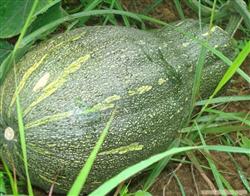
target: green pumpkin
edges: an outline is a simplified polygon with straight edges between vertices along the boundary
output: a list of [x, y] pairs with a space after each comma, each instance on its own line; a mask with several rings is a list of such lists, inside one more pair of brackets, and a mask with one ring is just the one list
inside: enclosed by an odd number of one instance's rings
[[[11, 168], [14, 165], [19, 175], [24, 175], [24, 171], [19, 140], [16, 106], [16, 94], [19, 93], [21, 106], [23, 110], [27, 147], [28, 165], [31, 181], [35, 185], [47, 190], [54, 184], [54, 191], [64, 193], [68, 191], [97, 141], [110, 116], [111, 112], [116, 108], [116, 113], [107, 137], [95, 162], [90, 174], [84, 191], [91, 191], [107, 180], [129, 166], [167, 149], [168, 145], [178, 136], [178, 132], [187, 120], [191, 107], [191, 98], [195, 67], [200, 53], [201, 45], [169, 27], [158, 30], [144, 31], [132, 28], [113, 26], [95, 26], [76, 29], [56, 36], [35, 46], [17, 64], [17, 89], [15, 89], [14, 74], [13, 68], [9, 73], [1, 87], [1, 155]], [[207, 40], [211, 46], [217, 48], [228, 56], [233, 56], [230, 38], [220, 27], [213, 28], [209, 37], [209, 27], [204, 25], [201, 33], [198, 22], [194, 20], [185, 20], [174, 24], [179, 31], [188, 32], [200, 39]], [[211, 93], [224, 74], [227, 66], [208, 51], [202, 75], [201, 90], [201, 96], [205, 97]]]

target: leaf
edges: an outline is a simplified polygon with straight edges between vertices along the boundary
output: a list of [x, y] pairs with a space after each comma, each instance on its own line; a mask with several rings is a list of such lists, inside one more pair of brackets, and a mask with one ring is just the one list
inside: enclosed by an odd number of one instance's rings
[[[54, 3], [54, 5], [49, 8], [48, 9], [46, 12], [42, 13], [41, 14], [37, 16], [36, 20], [33, 22], [29, 28], [28, 32], [32, 32], [46, 25], [51, 22], [63, 17], [67, 15], [65, 11], [62, 9], [61, 5], [60, 0], [56, 0]], [[56, 29], [56, 27], [53, 28], [42, 34], [43, 37], [50, 33]]]
[[13, 48], [14, 47], [5, 40], [0, 40], [0, 65], [2, 62], [7, 56], [11, 51]]
[[[1, 26], [0, 34], [0, 38], [7, 38], [12, 37], [19, 34], [27, 18], [32, 6], [33, 2], [33, 0], [10, 0], [9, 1], [5, 1], [5, 2], [0, 4], [0, 28]], [[41, 10], [46, 11], [43, 8], [54, 2], [51, 0], [41, 0], [43, 1], [39, 1], [35, 14], [32, 16], [36, 16]]]

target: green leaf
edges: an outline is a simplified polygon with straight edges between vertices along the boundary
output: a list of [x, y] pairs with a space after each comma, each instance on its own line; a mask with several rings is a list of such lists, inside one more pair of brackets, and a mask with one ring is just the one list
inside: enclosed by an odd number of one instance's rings
[[[7, 38], [12, 37], [19, 34], [21, 30], [24, 25], [33, 4], [33, 0], [9, 0], [2, 3], [0, 5], [0, 28], [1, 26], [0, 34], [0, 38]], [[39, 3], [33, 16], [36, 16], [42, 9], [44, 12], [43, 8], [47, 6], [49, 4], [51, 4], [52, 0], [41, 0], [43, 1], [39, 1]]]
[[20, 33], [21, 29], [23, 26], [32, 5], [32, 1], [30, 0], [12, 0], [10, 1], [5, 1], [5, 3], [1, 3], [0, 10], [0, 23], [1, 29], [0, 34], [0, 38], [6, 38], [14, 36]]
[[4, 40], [0, 40], [0, 65], [1, 63], [7, 56], [11, 51], [13, 48], [13, 46], [6, 41]]
[[[67, 15], [67, 14], [62, 8], [60, 2], [60, 0], [56, 0], [54, 3], [54, 5], [49, 8], [48, 9], [47, 11], [37, 16], [36, 20], [30, 25], [28, 32], [32, 32], [46, 25], [52, 21], [54, 21]], [[42, 34], [43, 37], [55, 30], [57, 26], [53, 28], [48, 30], [48, 31]]]

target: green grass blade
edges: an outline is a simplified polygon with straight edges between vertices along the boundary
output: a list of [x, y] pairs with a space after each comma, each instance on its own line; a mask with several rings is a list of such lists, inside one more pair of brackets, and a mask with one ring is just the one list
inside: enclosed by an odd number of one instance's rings
[[[117, 9], [123, 11], [123, 8], [119, 0], [116, 0], [115, 3], [116, 10]], [[125, 26], [130, 27], [130, 24], [128, 19], [127, 16], [122, 15], [122, 16]]]
[[[26, 145], [25, 132], [23, 118], [21, 105], [20, 104], [19, 96], [17, 93], [16, 104], [17, 114], [18, 122], [19, 134], [22, 152], [23, 159], [24, 163], [25, 174], [26, 174], [28, 192], [30, 196], [33, 196], [33, 192], [31, 182], [29, 177], [28, 166], [27, 150]], [[35, 0], [33, 4], [30, 12], [21, 31], [21, 33], [15, 45], [13, 50], [12, 55], [11, 61], [14, 62], [15, 60], [15, 55], [18, 49], [19, 48], [24, 36], [25, 35], [28, 28], [32, 21], [33, 14], [34, 14], [39, 1], [37, 0]], [[16, 77], [15, 62], [14, 64], [15, 84], [17, 89], [17, 81]]]
[[[220, 175], [220, 178], [224, 185], [225, 185], [226, 189], [230, 194], [230, 195], [237, 196], [239, 195], [237, 193], [230, 184], [224, 177], [223, 175]], [[228, 193], [227, 194], [228, 196]]]
[[97, 6], [103, 2], [103, 0], [93, 0], [89, 2], [90, 3], [86, 5], [84, 9], [84, 11], [87, 11], [95, 9]]
[[241, 23], [243, 18], [240, 15], [236, 14], [231, 14], [230, 18], [225, 30], [232, 38], [239, 27]]
[[[143, 190], [146, 191], [148, 190], [155, 181], [156, 179], [162, 171], [166, 166], [171, 159], [172, 157], [173, 156], [169, 156], [167, 157], [162, 160], [158, 162], [148, 177], [145, 183], [144, 182]], [[178, 147], [180, 143], [180, 141], [181, 140], [177, 139], [173, 141], [170, 145], [168, 149], [170, 149], [174, 147]]]
[[179, 16], [181, 20], [185, 19], [184, 13], [181, 5], [180, 0], [174, 0], [174, 3]]
[[222, 88], [232, 77], [237, 70], [249, 54], [250, 52], [250, 41], [248, 41], [248, 42], [243, 49], [238, 55], [235, 59], [232, 64], [226, 72], [225, 74], [217, 86], [213, 93], [209, 98], [209, 99], [202, 109], [201, 112], [202, 113], [206, 108], [209, 104], [211, 100]]
[[95, 160], [98, 153], [105, 139], [109, 129], [110, 129], [115, 114], [115, 110], [114, 109], [110, 117], [97, 142], [94, 148], [88, 158], [86, 162], [78, 175], [71, 188], [67, 195], [70, 196], [75, 195], [79, 195], [87, 179], [89, 173]]
[[240, 117], [231, 113], [228, 113], [213, 109], [206, 109], [205, 111], [221, 115], [222, 116], [227, 119], [234, 119], [239, 121], [249, 126], [250, 126], [250, 120], [249, 120], [245, 118]]
[[[231, 123], [227, 123], [229, 124], [224, 126], [222, 123], [222, 125], [218, 124], [210, 124], [210, 126], [209, 127], [205, 127], [202, 131], [203, 134], [221, 134], [223, 135], [231, 132], [244, 131], [250, 131], [250, 127], [248, 126], [236, 125], [232, 125]], [[196, 132], [197, 130], [198, 129], [193, 127], [189, 127], [184, 129], [183, 130], [182, 128], [181, 133], [185, 133]]]
[[[104, 1], [102, 0], [93, 0], [89, 2], [90, 3], [86, 5], [84, 9], [84, 12], [93, 10], [94, 9]], [[89, 17], [87, 15], [86, 17], [82, 17], [80, 20], [81, 23], [84, 24], [88, 21]]]
[[[200, 173], [205, 173], [204, 169], [203, 171], [204, 166], [202, 166], [199, 160], [195, 155], [193, 152], [186, 152], [187, 155], [191, 162]], [[212, 170], [211, 169], [210, 167], [206, 167], [206, 169]], [[192, 140], [191, 143], [193, 143]], [[211, 186], [210, 188], [212, 188]]]
[[202, 31], [202, 20], [201, 7], [201, 0], [199, 0], [198, 4], [199, 2], [198, 7], [198, 13], [199, 23], [200, 31]]
[[239, 68], [238, 67], [237, 73], [243, 78], [250, 84], [250, 76], [244, 72], [244, 71]]
[[10, 53], [1, 64], [0, 69], [0, 82], [3, 82], [5, 76], [8, 71], [13, 63], [13, 59], [12, 58], [16, 52], [16, 51], [20, 49], [21, 51], [26, 46], [33, 42], [40, 37], [43, 33], [48, 31], [49, 30], [54, 28], [60, 24], [64, 23], [65, 22], [88, 16], [98, 15], [111, 14], [124, 15], [135, 19], [142, 22], [142, 20], [136, 14], [129, 12], [117, 10], [92, 10], [90, 11], [85, 11], [63, 17], [43, 26], [22, 39], [18, 44], [19, 47], [16, 47], [15, 50]]
[[[106, 25], [111, 16], [109, 15], [108, 14], [105, 18], [104, 23], [103, 21], [103, 25]], [[110, 5], [110, 9], [114, 9], [113, 8], [115, 4], [116, 0], [112, 0]]]
[[38, 16], [39, 14], [43, 14], [44, 13], [51, 7], [55, 5], [56, 5], [56, 4], [61, 2], [61, 0], [54, 0], [52, 1], [51, 1], [48, 3], [43, 7], [35, 13], [34, 14], [33, 16]]
[[[212, 98], [209, 102], [209, 104], [213, 104], [226, 103], [232, 102], [245, 101], [250, 101], [250, 95], [245, 95], [241, 96], [228, 96], [220, 97]], [[195, 105], [197, 106], [201, 106], [206, 104], [207, 103], [209, 99], [205, 99], [207, 100], [201, 100], [196, 102]]]
[[[213, 174], [215, 180], [221, 194], [221, 195], [226, 196], [225, 189], [221, 180], [221, 175], [217, 169], [216, 165], [215, 164], [212, 159], [211, 160], [209, 156], [206, 156], [206, 158]], [[197, 128], [198, 134], [199, 132], [200, 139], [203, 145], [206, 146], [205, 140], [204, 139], [202, 135], [199, 127], [196, 122], [195, 120], [195, 124]], [[210, 155], [210, 154], [209, 150], [205, 150], [206, 153]]]
[[250, 14], [249, 10], [248, 10], [246, 5], [244, 1], [245, 0], [233, 0], [235, 1], [230, 1], [230, 3], [236, 12], [238, 12], [244, 19], [244, 21], [248, 29], [250, 28]]
[[212, 11], [211, 14], [209, 28], [210, 26], [210, 31], [211, 31], [213, 24], [215, 12], [216, 8], [215, 10], [216, 6], [217, 0], [214, 0], [213, 3]]
[[[222, 178], [221, 179], [229, 192], [230, 192], [230, 194], [235, 196], [239, 195], [237, 193], [226, 179], [222, 176], [221, 176]], [[227, 137], [229, 135], [226, 135], [226, 137], [227, 139], [225, 143], [224, 140], [225, 140], [223, 137], [221, 140], [222, 142], [227, 144], [228, 145], [232, 145], [231, 141], [230, 143], [231, 138], [229, 137]], [[231, 153], [228, 153], [229, 156], [233, 163], [235, 161], [232, 156]]]
[[176, 174], [175, 173], [174, 171], [173, 175], [177, 182], [177, 184], [180, 190], [182, 196], [186, 196], [184, 188], [180, 180]]
[[[227, 123], [224, 121], [229, 119], [224, 117], [226, 116], [223, 116], [217, 113], [213, 113], [211, 112], [206, 115], [204, 115], [197, 119], [194, 119], [198, 122], [205, 123], [209, 121], [211, 122], [213, 121], [218, 123], [222, 121], [222, 122]], [[247, 115], [247, 113], [241, 112], [227, 112], [227, 114], [229, 114], [239, 117], [245, 118]], [[233, 120], [231, 119], [230, 119], [228, 120]], [[208, 108], [207, 110], [209, 110]]]
[[32, 21], [33, 14], [35, 13], [35, 10], [37, 6], [39, 1], [37, 0], [35, 0], [32, 6], [31, 10], [23, 27], [16, 43], [13, 50], [12, 54], [13, 58], [12, 60], [14, 60], [17, 49], [20, 47], [21, 43], [22, 42], [27, 30], [30, 25]]
[[[214, 119], [213, 120], [218, 122], [221, 121], [229, 120], [233, 120], [236, 119], [229, 116], [233, 116], [243, 118], [246, 120], [250, 120], [250, 117], [248, 113], [242, 112], [223, 112], [222, 110], [218, 110], [211, 108], [207, 109], [206, 109], [209, 113], [208, 115], [204, 115], [198, 119], [197, 118], [197, 122], [206, 122], [210, 119]], [[238, 120], [237, 118], [236, 121]]]
[[[29, 196], [33, 196], [33, 192], [31, 182], [29, 177], [28, 166], [27, 149], [26, 145], [25, 132], [23, 118], [22, 111], [19, 98], [19, 95], [17, 95], [16, 102], [17, 112], [18, 116], [18, 120], [19, 134], [20, 140], [22, 151], [23, 158], [25, 171], [27, 182]], [[15, 82], [16, 80], [16, 78], [15, 76]], [[17, 86], [17, 82], [16, 82], [16, 86]]]
[[104, 183], [94, 191], [88, 195], [91, 196], [95, 196], [104, 195], [108, 193], [122, 182], [140, 171], [141, 171], [151, 165], [168, 156], [169, 156], [183, 152], [193, 150], [197, 150], [197, 149], [201, 150], [204, 149], [218, 151], [226, 152], [243, 153], [250, 154], [250, 153], [249, 149], [244, 148], [240, 147], [224, 146], [219, 145], [216, 145], [212, 146], [191, 146], [185, 147], [173, 148], [169, 150], [159, 154], [153, 156], [134, 165], [127, 168], [120, 173]]
[[151, 4], [147, 5], [147, 6], [143, 11], [142, 13], [145, 14], [149, 14], [151, 12], [158, 6], [162, 3], [163, 3], [163, 0], [154, 0]]
[[198, 12], [200, 8], [201, 12], [201, 14], [204, 16], [210, 16], [212, 11], [212, 9], [211, 8], [201, 4], [202, 3], [197, 2], [197, 0], [196, 1], [192, 0], [186, 0], [183, 2], [185, 2], [187, 6], [191, 8], [193, 10], [197, 12]]
[[14, 179], [11, 172], [8, 167], [4, 160], [1, 158], [1, 161], [4, 167], [4, 169], [6, 172], [9, 179], [13, 195], [16, 196], [18, 195], [18, 192], [17, 183]]
[[192, 115], [193, 107], [194, 109], [196, 99], [199, 93], [200, 87], [201, 76], [203, 68], [205, 61], [207, 49], [203, 46], [202, 45], [198, 60], [195, 67], [195, 72], [193, 85], [192, 89], [191, 104], [189, 111], [188, 118], [189, 119], [185, 122], [184, 126], [181, 127], [186, 127], [190, 120]]
[[244, 185], [246, 189], [250, 194], [250, 185], [247, 179], [247, 178], [242, 170], [240, 166], [230, 153], [229, 154], [229, 155], [236, 168], [238, 173], [243, 185]]
[[206, 48], [202, 46], [199, 57], [198, 61], [195, 68], [195, 73], [193, 86], [192, 91], [192, 95], [191, 99], [192, 103], [191, 107], [192, 107], [190, 111], [191, 111], [189, 115], [190, 118], [192, 111], [195, 104], [196, 99], [199, 93], [201, 77], [203, 68], [205, 62], [207, 49]]
[[[34, 32], [30, 34], [24, 40], [23, 38], [22, 46], [24, 46], [36, 39], [40, 35], [44, 32], [45, 32], [49, 29], [51, 29], [62, 23], [76, 19], [88, 16], [103, 15], [113, 14], [118, 15], [122, 15], [130, 17], [134, 19], [142, 22], [142, 20], [137, 14], [130, 12], [118, 10], [114, 10], [110, 9], [111, 10], [96, 10], [84, 11], [70, 15], [64, 17], [56, 20], [46, 25], [45, 25]], [[164, 23], [163, 21], [162, 23]]]

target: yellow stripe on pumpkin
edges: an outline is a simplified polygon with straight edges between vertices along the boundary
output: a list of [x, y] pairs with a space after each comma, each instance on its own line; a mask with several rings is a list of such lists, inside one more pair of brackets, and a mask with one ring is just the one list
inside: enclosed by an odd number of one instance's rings
[[27, 107], [24, 111], [24, 116], [28, 114], [34, 107], [48, 97], [58, 90], [67, 80], [69, 75], [77, 71], [81, 66], [81, 64], [86, 62], [90, 57], [90, 55], [88, 54], [84, 56], [79, 58], [64, 69], [62, 74], [55, 80], [53, 81], [45, 87], [42, 91], [41, 95]]
[[144, 146], [136, 142], [135, 143], [131, 143], [130, 145], [125, 146], [121, 146], [117, 148], [106, 151], [99, 153], [99, 155], [104, 155], [119, 154], [124, 154], [130, 152], [142, 150]]
[[56, 121], [70, 117], [73, 113], [74, 112], [62, 112], [64, 113], [60, 113], [53, 115], [47, 116], [42, 118], [26, 124], [25, 129], [27, 129], [35, 127], [42, 125], [47, 124], [50, 122], [52, 122]]
[[25, 85], [27, 81], [32, 74], [42, 63], [47, 56], [47, 54], [45, 54], [41, 59], [30, 67], [24, 74], [20, 82], [19, 83], [18, 87], [17, 87], [15, 92], [14, 93], [9, 106], [8, 113], [8, 117], [10, 117], [11, 109], [15, 102], [18, 94], [20, 94], [21, 91]]
[[1, 95], [0, 108], [0, 113], [2, 117], [3, 115], [3, 102], [5, 87], [5, 83], [4, 83], [1, 89]]

